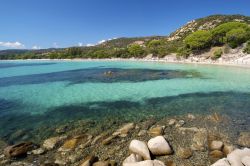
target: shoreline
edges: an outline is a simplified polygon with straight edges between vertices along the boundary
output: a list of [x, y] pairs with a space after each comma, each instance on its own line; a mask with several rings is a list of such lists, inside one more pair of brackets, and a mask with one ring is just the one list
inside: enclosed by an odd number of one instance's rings
[[183, 64], [202, 65], [207, 65], [226, 66], [237, 67], [250, 68], [250, 55], [247, 56], [249, 56], [247, 61], [245, 62], [239, 62], [239, 59], [238, 59], [231, 61], [222, 61], [224, 60], [218, 61], [196, 61], [191, 59], [173, 60], [169, 60], [165, 58], [127, 58], [129, 59], [121, 58], [113, 58], [95, 59], [89, 59], [91, 58], [86, 59], [82, 58], [68, 59], [24, 59], [6, 60], [0, 60], [0, 62], [3, 61], [76, 61], [74, 62], [80, 61], [78, 62], [85, 61], [119, 61], [146, 62], [168, 63], [171, 64]]

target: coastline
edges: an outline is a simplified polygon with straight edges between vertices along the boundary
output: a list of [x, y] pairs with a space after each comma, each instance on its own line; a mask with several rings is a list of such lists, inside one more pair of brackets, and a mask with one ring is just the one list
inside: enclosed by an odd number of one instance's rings
[[185, 59], [184, 58], [180, 59], [175, 58], [171, 57], [163, 58], [113, 58], [95, 59], [86, 58], [88, 59], [81, 58], [69, 59], [25, 59], [5, 60], [0, 60], [3, 61], [125, 61], [144, 62], [150, 62], [165, 63], [180, 64], [184, 64], [203, 65], [207, 65], [226, 66], [237, 67], [250, 68], [250, 55], [245, 55], [247, 56], [242, 57], [247, 59], [237, 58], [238, 59], [225, 60], [221, 59], [215, 60], [208, 59], [204, 60], [198, 59], [200, 58], [193, 57]]

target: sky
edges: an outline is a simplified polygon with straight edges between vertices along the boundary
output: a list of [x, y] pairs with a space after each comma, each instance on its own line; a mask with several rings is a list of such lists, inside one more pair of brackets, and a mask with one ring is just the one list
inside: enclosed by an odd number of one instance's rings
[[186, 23], [194, 19], [215, 14], [240, 14], [250, 16], [250, 0], [1, 0], [0, 7], [0, 49], [31, 49], [50, 48], [93, 45], [104, 40], [121, 37], [136, 37], [158, 35], [167, 35]]

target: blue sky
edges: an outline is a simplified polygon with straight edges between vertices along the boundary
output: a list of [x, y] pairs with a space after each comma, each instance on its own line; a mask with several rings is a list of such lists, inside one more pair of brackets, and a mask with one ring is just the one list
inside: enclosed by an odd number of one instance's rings
[[241, 14], [250, 16], [250, 0], [1, 0], [0, 7], [0, 49], [21, 48], [37, 48], [64, 47], [80, 45], [95, 44], [102, 40], [119, 37], [149, 36], [154, 35], [167, 35], [182, 25], [191, 20], [202, 17], [214, 14]]

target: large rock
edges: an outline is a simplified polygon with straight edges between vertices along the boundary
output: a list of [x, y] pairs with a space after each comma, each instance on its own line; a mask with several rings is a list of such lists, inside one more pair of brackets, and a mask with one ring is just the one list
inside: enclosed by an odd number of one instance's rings
[[142, 161], [143, 159], [140, 155], [134, 154], [132, 154], [126, 158], [123, 163], [123, 164], [128, 163], [133, 163]]
[[158, 160], [147, 160], [143, 161], [134, 163], [126, 163], [122, 165], [124, 166], [164, 166], [166, 165], [162, 162]]
[[223, 142], [221, 141], [212, 141], [209, 146], [209, 149], [213, 151], [214, 150], [222, 150], [223, 144]]
[[199, 129], [199, 131], [195, 133], [193, 137], [193, 141], [192, 146], [191, 146], [193, 150], [202, 151], [206, 150], [207, 140], [207, 133], [206, 129]]
[[43, 146], [44, 148], [48, 150], [52, 150], [53, 149], [57, 146], [65, 139], [66, 139], [66, 136], [61, 136], [63, 137], [53, 137], [48, 139], [44, 141]]
[[156, 126], [158, 127], [154, 127], [149, 130], [148, 133], [150, 136], [158, 136], [163, 135], [164, 131], [164, 128], [161, 126]]
[[250, 156], [250, 149], [246, 148], [241, 150], [239, 149], [237, 149], [235, 150], [227, 156], [227, 159], [232, 166], [244, 166], [241, 161], [244, 157], [249, 156]]
[[151, 159], [149, 151], [147, 146], [146, 143], [138, 140], [132, 140], [129, 146], [129, 150], [133, 153], [137, 154], [143, 157], [145, 161], [146, 160], [150, 160]]
[[241, 131], [240, 136], [238, 140], [238, 144], [241, 146], [246, 147], [250, 147], [250, 132], [242, 132]]
[[241, 160], [244, 165], [245, 166], [250, 166], [250, 156], [246, 156], [241, 159], [243, 160]]
[[89, 156], [85, 159], [84, 160], [80, 166], [92, 166], [92, 164], [97, 161], [98, 161], [98, 158], [92, 155]]
[[24, 143], [20, 143], [15, 145], [9, 146], [4, 149], [4, 155], [7, 157], [17, 157], [21, 156], [26, 155], [28, 151], [35, 150], [33, 149], [38, 148], [31, 142], [26, 142]]
[[158, 136], [154, 138], [153, 138], [148, 141], [148, 147], [153, 155], [167, 155], [172, 153], [172, 150], [168, 143], [163, 136]]
[[217, 161], [217, 162], [210, 166], [230, 166], [229, 162], [228, 161], [226, 158], [224, 158]]

